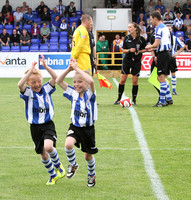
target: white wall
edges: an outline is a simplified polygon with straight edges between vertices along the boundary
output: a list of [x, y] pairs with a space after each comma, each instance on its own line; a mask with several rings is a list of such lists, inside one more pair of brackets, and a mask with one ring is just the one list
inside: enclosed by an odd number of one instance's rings
[[[40, 6], [40, 1], [42, 0], [9, 0], [9, 4], [12, 6], [13, 10], [16, 10], [17, 5], [18, 6], [22, 6], [24, 1], [26, 1], [28, 6], [34, 10], [35, 10], [37, 6], [38, 7], [39, 4]], [[44, 2], [51, 10], [57, 5], [58, 5], [59, 0], [44, 0]], [[75, 4], [77, 10], [80, 10], [80, 0], [74, 0]], [[5, 4], [5, 0], [0, 0], [0, 12], [2, 8]], [[71, 0], [63, 0], [63, 4], [66, 6], [69, 5], [69, 4]]]

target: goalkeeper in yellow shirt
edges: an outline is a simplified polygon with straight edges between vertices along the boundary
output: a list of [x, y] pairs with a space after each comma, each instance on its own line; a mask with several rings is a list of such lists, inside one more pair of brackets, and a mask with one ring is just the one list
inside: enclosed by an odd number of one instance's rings
[[90, 56], [91, 52], [90, 45], [89, 33], [87, 32], [91, 31], [91, 29], [93, 25], [93, 21], [90, 15], [85, 14], [85, 15], [82, 16], [81, 22], [82, 22], [80, 26], [76, 29], [73, 35], [72, 46], [71, 57], [75, 59], [77, 62], [80, 69], [88, 71], [91, 73], [92, 72], [91, 67]]

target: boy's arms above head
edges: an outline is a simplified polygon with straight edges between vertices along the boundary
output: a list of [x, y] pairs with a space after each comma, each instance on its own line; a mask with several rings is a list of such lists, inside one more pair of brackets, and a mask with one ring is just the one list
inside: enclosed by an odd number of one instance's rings
[[56, 82], [63, 90], [66, 90], [68, 86], [68, 85], [64, 80], [68, 73], [72, 71], [73, 70], [71, 66], [69, 64], [69, 66], [61, 75], [57, 77]]
[[76, 61], [72, 58], [71, 58], [70, 62], [70, 66], [77, 72], [80, 74], [81, 74], [81, 75], [85, 80], [86, 81], [87, 81], [90, 86], [90, 90], [92, 91], [93, 94], [95, 91], [95, 87], [93, 79], [90, 75], [86, 73], [78, 67], [78, 65]]
[[48, 72], [51, 76], [52, 77], [49, 81], [49, 83], [53, 86], [55, 86], [56, 82], [57, 75], [49, 66], [48, 67], [46, 63], [43, 55], [41, 55], [41, 57], [40, 61], [43, 66]]
[[26, 88], [25, 82], [26, 83], [29, 77], [32, 73], [36, 71], [35, 66], [35, 65], [38, 63], [34, 61], [33, 63], [32, 61], [32, 66], [31, 67], [28, 71], [21, 79], [18, 83], [18, 86], [21, 92], [24, 92]]

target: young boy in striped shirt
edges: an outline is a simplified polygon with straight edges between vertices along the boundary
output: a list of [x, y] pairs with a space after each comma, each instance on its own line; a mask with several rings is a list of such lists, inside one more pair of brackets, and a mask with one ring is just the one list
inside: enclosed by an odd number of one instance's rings
[[[75, 174], [75, 173], [78, 168], [78, 164], [76, 163], [74, 145], [79, 148], [81, 143], [81, 149], [85, 154], [85, 160], [87, 161], [88, 169], [88, 181], [87, 186], [92, 188], [95, 184], [95, 159], [93, 155], [99, 151], [95, 145], [95, 133], [94, 124], [97, 119], [97, 111], [96, 94], [95, 89], [94, 82], [91, 76], [84, 71], [79, 68], [77, 62], [71, 58], [69, 67], [56, 79], [57, 84], [64, 90], [63, 96], [67, 98], [67, 99], [71, 101], [72, 108], [71, 113], [71, 119], [72, 123], [71, 123], [68, 131], [66, 140], [65, 145], [65, 150], [69, 163], [68, 169], [67, 178], [72, 178]], [[64, 80], [67, 74], [74, 69], [75, 73], [73, 79], [73, 87], [68, 85]]]
[[27, 120], [30, 124], [30, 127], [32, 139], [35, 145], [35, 150], [37, 154], [40, 154], [42, 163], [47, 169], [50, 176], [50, 180], [45, 184], [50, 185], [54, 185], [58, 178], [64, 177], [65, 171], [59, 159], [57, 151], [55, 147], [57, 138], [54, 122], [51, 120], [54, 116], [54, 110], [53, 103], [51, 98], [51, 94], [55, 91], [55, 81], [57, 77], [56, 73], [49, 67], [45, 64], [44, 56], [41, 55], [41, 59], [40, 60], [44, 68], [48, 71], [52, 78], [48, 82], [43, 85], [43, 79], [40, 70], [36, 69], [35, 66], [38, 62], [33, 62], [31, 68], [26, 71], [24, 76], [21, 79], [18, 84], [20, 91], [20, 96], [25, 102], [25, 113]]

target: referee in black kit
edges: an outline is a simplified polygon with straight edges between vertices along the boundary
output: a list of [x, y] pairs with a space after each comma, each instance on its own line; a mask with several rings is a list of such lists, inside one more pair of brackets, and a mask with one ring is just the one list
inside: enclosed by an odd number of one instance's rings
[[118, 89], [118, 97], [114, 104], [115, 105], [119, 104], [123, 93], [126, 80], [128, 76], [128, 74], [132, 74], [132, 86], [133, 84], [132, 91], [132, 103], [133, 105], [137, 105], [136, 103], [136, 99], [138, 91], [138, 78], [140, 74], [142, 53], [146, 52], [145, 51], [146, 42], [144, 38], [140, 35], [141, 30], [138, 24], [131, 22], [128, 26], [128, 31], [129, 35], [125, 36], [123, 44], [123, 53], [125, 53], [125, 57], [123, 58], [120, 81]]
[[154, 11], [150, 16], [151, 22], [156, 27], [155, 36], [155, 40], [154, 44], [150, 45], [148, 45], [144, 48], [148, 49], [152, 49], [157, 48], [156, 50], [157, 54], [157, 77], [160, 83], [160, 101], [154, 106], [157, 107], [162, 107], [173, 104], [173, 101], [171, 97], [169, 85], [166, 79], [170, 72], [170, 61], [171, 55], [170, 57], [171, 43], [171, 37], [170, 32], [165, 24], [162, 23], [161, 15], [158, 11]]

